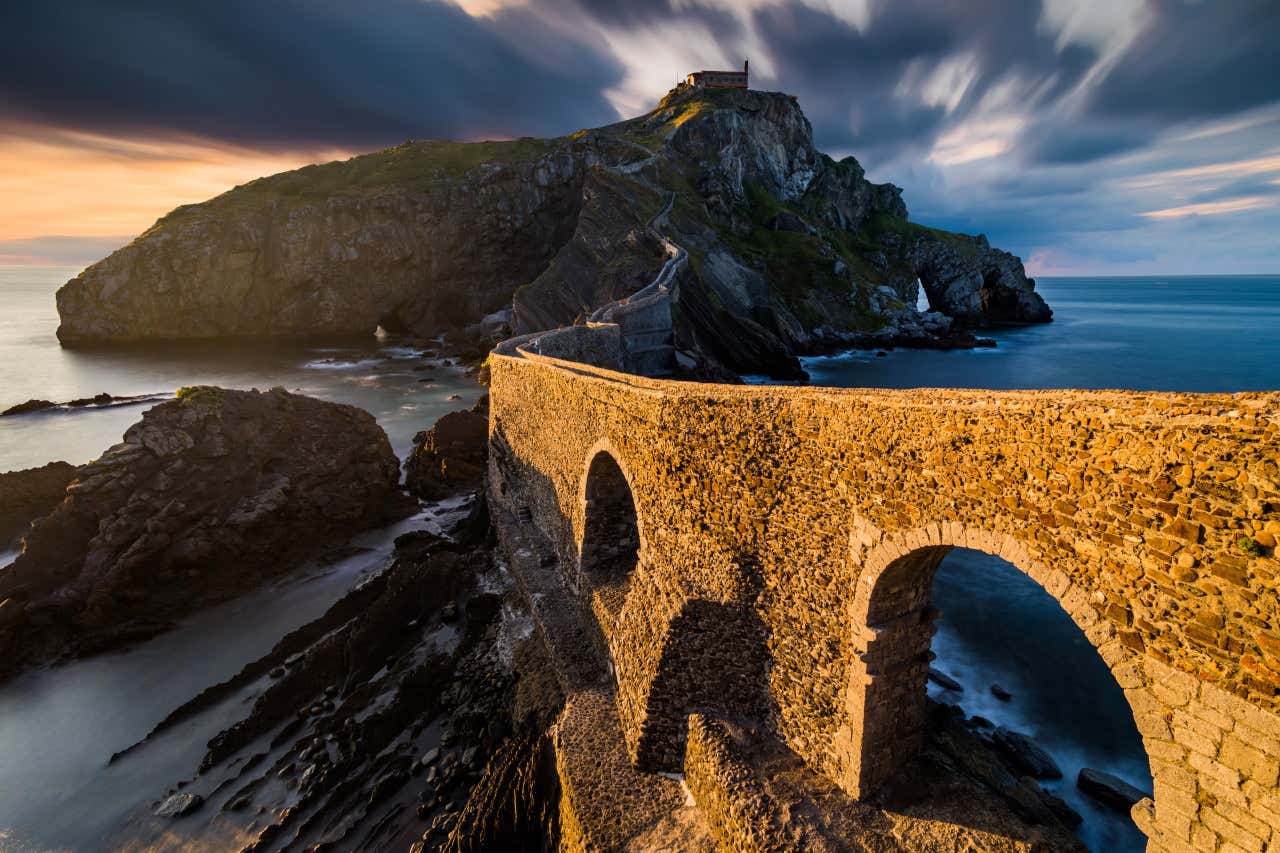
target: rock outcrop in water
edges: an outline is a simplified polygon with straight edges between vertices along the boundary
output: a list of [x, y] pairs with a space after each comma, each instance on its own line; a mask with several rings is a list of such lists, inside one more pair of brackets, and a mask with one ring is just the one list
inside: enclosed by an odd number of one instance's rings
[[[785, 94], [679, 86], [646, 116], [556, 139], [465, 144], [414, 142], [373, 154], [257, 180], [207, 202], [177, 209], [128, 246], [86, 270], [59, 291], [60, 339], [67, 345], [158, 339], [370, 333], [375, 327], [425, 334], [477, 330], [483, 317], [513, 306], [516, 332], [562, 326], [646, 285], [665, 260], [668, 239], [688, 250], [689, 259], [672, 285], [675, 345], [696, 361], [736, 371], [797, 375], [795, 355], [857, 344], [971, 345], [973, 340], [951, 323], [1039, 322], [1051, 316], [1017, 258], [989, 247], [984, 238], [951, 234], [911, 223], [897, 186], [870, 183], [855, 159], [833, 160], [814, 148], [811, 127], [794, 98]], [[924, 284], [935, 314], [916, 312], [917, 280]], [[670, 202], [659, 229], [652, 224]]]
[[886, 234], [881, 237], [882, 242], [904, 259], [923, 284], [930, 306], [952, 318], [973, 324], [996, 323], [1037, 323], [1052, 320], [1052, 312], [1044, 301], [1034, 290], [1034, 283], [1026, 277], [1021, 260], [1007, 252], [991, 248], [985, 237], [926, 232], [912, 235]]
[[60, 403], [41, 399], [31, 399], [12, 406], [0, 412], [0, 417], [12, 417], [39, 413], [75, 411], [81, 409], [99, 409], [161, 401], [171, 395], [164, 393], [116, 396], [103, 392], [92, 397], [80, 398]]
[[1077, 787], [1082, 791], [1102, 804], [1122, 814], [1128, 815], [1136, 804], [1145, 798], [1152, 797], [1149, 792], [1141, 790], [1115, 775], [1090, 768], [1082, 768], [1077, 775]]
[[0, 549], [7, 548], [25, 533], [31, 522], [50, 513], [64, 499], [66, 487], [76, 475], [77, 467], [65, 462], [52, 462], [44, 466], [0, 474]]
[[488, 447], [488, 398], [486, 394], [471, 410], [451, 412], [441, 417], [431, 428], [415, 435], [413, 451], [405, 462], [405, 483], [410, 492], [426, 499], [438, 499], [463, 490], [479, 490], [483, 486]]
[[208, 603], [235, 595], [294, 567], [301, 559], [344, 542], [352, 533], [406, 514], [414, 503], [398, 489], [399, 466], [383, 430], [362, 410], [274, 390], [260, 393], [197, 387], [180, 390], [178, 399], [152, 408], [124, 435], [124, 441], [77, 470], [58, 508], [32, 526], [18, 560], [0, 575], [0, 678], [28, 664], [94, 651], [155, 633], [175, 618]]

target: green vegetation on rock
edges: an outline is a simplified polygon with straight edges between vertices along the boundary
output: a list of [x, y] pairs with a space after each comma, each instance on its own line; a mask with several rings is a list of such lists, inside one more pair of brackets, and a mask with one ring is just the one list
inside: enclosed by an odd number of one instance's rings
[[880, 237], [886, 234], [893, 234], [911, 241], [922, 239], [938, 241], [954, 249], [963, 256], [972, 258], [980, 255], [980, 248], [974, 238], [966, 235], [925, 226], [906, 219], [879, 213], [869, 219], [864, 231], [871, 242], [878, 243]]
[[223, 389], [213, 386], [185, 386], [178, 389], [175, 393], [175, 398], [185, 404], [196, 404], [200, 403], [218, 406], [223, 400], [225, 396]]
[[225, 210], [254, 210], [271, 201], [279, 203], [320, 201], [341, 195], [355, 195], [392, 186], [406, 191], [427, 190], [443, 179], [455, 179], [486, 162], [504, 166], [535, 160], [554, 150], [560, 140], [525, 137], [512, 140], [465, 142], [431, 140], [411, 141], [383, 150], [343, 160], [305, 166], [298, 169], [250, 181], [199, 205], [180, 206], [158, 222], [157, 227], [174, 217], [211, 208]]

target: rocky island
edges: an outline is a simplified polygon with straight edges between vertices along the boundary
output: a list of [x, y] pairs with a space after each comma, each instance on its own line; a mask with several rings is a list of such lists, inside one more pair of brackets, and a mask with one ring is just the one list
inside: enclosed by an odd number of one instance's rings
[[[493, 341], [483, 331], [505, 327], [519, 334], [566, 325], [647, 285], [673, 244], [688, 254], [673, 281], [670, 338], [683, 363], [717, 376], [745, 372], [798, 377], [796, 355], [858, 345], [967, 346], [974, 342], [968, 330], [994, 323], [1046, 322], [1052, 315], [1015, 256], [991, 247], [984, 237], [948, 233], [913, 223], [897, 186], [870, 183], [855, 158], [833, 159], [815, 149], [811, 126], [794, 97], [778, 93], [681, 85], [645, 116], [556, 138], [473, 143], [417, 141], [359, 157], [258, 179], [206, 202], [176, 209], [127, 246], [84, 271], [58, 292], [59, 338], [67, 346], [154, 340], [371, 334], [376, 328], [432, 336], [445, 332], [479, 358]], [[915, 310], [922, 285], [931, 311]]]

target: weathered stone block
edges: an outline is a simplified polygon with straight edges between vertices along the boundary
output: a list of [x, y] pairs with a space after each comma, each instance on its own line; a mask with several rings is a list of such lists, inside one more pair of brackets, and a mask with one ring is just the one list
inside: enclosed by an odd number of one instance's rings
[[1199, 819], [1220, 838], [1225, 842], [1233, 844], [1250, 853], [1262, 853], [1263, 849], [1264, 839], [1248, 829], [1239, 825], [1222, 814], [1216, 808], [1205, 810]]
[[1203, 536], [1203, 529], [1201, 525], [1181, 518], [1176, 518], [1160, 531], [1165, 535], [1179, 540], [1188, 544], [1199, 544]]
[[1274, 787], [1280, 779], [1280, 761], [1268, 756], [1246, 743], [1234, 734], [1227, 734], [1223, 740], [1221, 750], [1218, 758], [1224, 764], [1265, 787]]

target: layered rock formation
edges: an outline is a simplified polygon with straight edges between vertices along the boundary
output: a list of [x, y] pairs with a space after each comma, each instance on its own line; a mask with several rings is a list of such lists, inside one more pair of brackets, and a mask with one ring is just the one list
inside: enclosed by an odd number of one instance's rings
[[904, 259], [924, 287], [930, 306], [955, 319], [970, 323], [1034, 323], [1051, 321], [1053, 312], [1034, 290], [1034, 281], [1027, 278], [1021, 260], [1012, 254], [991, 248], [984, 235], [973, 237], [922, 230], [914, 234], [887, 234], [881, 237], [883, 243]]
[[[984, 239], [938, 231], [911, 223], [897, 186], [869, 183], [856, 159], [834, 160], [814, 148], [811, 126], [791, 95], [740, 90], [706, 90], [681, 85], [646, 116], [556, 139], [476, 143], [410, 143], [378, 153], [256, 180], [205, 203], [177, 209], [124, 249], [86, 270], [59, 291], [60, 339], [68, 345], [150, 339], [369, 333], [376, 327], [427, 334], [479, 330], [482, 318], [511, 306], [517, 333], [565, 325], [646, 285], [663, 263], [666, 238], [689, 250], [689, 260], [671, 286], [674, 343], [712, 376], [717, 369], [798, 375], [797, 354], [853, 344], [971, 345], [951, 323], [1040, 322], [1052, 316], [1015, 257], [991, 248]], [[921, 282], [936, 314], [921, 316], [914, 308]], [[661, 236], [649, 226], [670, 203]]]
[[78, 470], [55, 511], [36, 522], [25, 538], [23, 553], [0, 577], [0, 678], [26, 664], [92, 651], [156, 632], [174, 618], [207, 603], [234, 595], [295, 566], [300, 559], [342, 542], [354, 532], [405, 514], [412, 502], [398, 488], [398, 463], [380, 426], [364, 411], [274, 390], [263, 393], [198, 387], [182, 389], [177, 399], [148, 410], [116, 446]]
[[[234, 693], [255, 693], [242, 718], [213, 737], [198, 774], [182, 783], [183, 793], [147, 792], [160, 803], [128, 829], [128, 846], [187, 838], [194, 848], [241, 849], [217, 840], [227, 824], [234, 825], [247, 850], [283, 850], [315, 845], [337, 849], [405, 850], [426, 835], [433, 849], [488, 850], [538, 849], [539, 840], [554, 829], [554, 799], [536, 791], [513, 791], [524, 779], [514, 778], [555, 709], [554, 702], [517, 697], [514, 661], [525, 675], [545, 664], [539, 642], [519, 641], [511, 660], [502, 661], [497, 642], [513, 628], [504, 624], [501, 595], [477, 590], [478, 579], [492, 568], [493, 556], [483, 542], [437, 538], [423, 553], [397, 553], [391, 565], [358, 585], [320, 617], [288, 634], [271, 652], [173, 711], [146, 739], [127, 750], [131, 755], [149, 750], [153, 738]], [[474, 813], [478, 785], [497, 797], [494, 807], [459, 820], [465, 803]], [[190, 818], [174, 823], [178, 804], [194, 805]], [[535, 815], [530, 808], [540, 796], [546, 803]], [[501, 814], [504, 809], [526, 807], [521, 814]], [[457, 643], [440, 642], [456, 633]]]
[[[122, 847], [171, 846], [181, 839], [194, 848], [238, 849], [225, 839], [232, 835], [246, 850], [342, 849], [483, 851], [556, 849], [558, 786], [545, 732], [563, 703], [545, 644], [530, 631], [525, 602], [496, 557], [482, 493], [473, 495], [398, 538], [392, 562], [358, 584], [320, 616], [286, 635], [270, 652], [172, 711], [149, 735], [111, 761], [164, 747], [158, 736], [234, 695], [242, 702], [243, 716], [212, 738], [198, 772], [166, 792], [151, 791], [152, 805], [115, 840]], [[464, 411], [443, 416], [429, 432], [446, 436], [451, 417], [476, 413]]]

